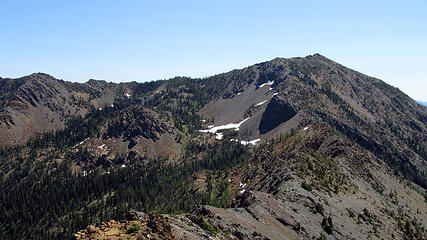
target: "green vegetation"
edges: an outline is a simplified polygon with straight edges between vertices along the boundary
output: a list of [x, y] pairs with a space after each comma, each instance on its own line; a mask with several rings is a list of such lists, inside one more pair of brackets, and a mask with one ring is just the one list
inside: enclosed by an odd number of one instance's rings
[[203, 217], [204, 216], [192, 216], [191, 218], [193, 222], [199, 226], [203, 229], [211, 233], [211, 234], [215, 234], [219, 232], [219, 229], [213, 226], [206, 221]]
[[351, 218], [355, 218], [355, 214], [354, 211], [353, 211], [350, 209], [348, 209], [348, 213]]
[[[222, 93], [230, 80], [220, 76], [203, 79], [175, 78], [167, 82], [161, 81], [140, 84], [133, 83], [133, 97], [123, 99], [114, 103], [114, 107], [103, 108], [102, 110], [92, 108], [84, 118], [78, 117], [72, 118], [66, 125], [65, 129], [47, 133], [40, 137], [31, 138], [26, 145], [0, 150], [0, 185], [0, 239], [27, 239], [34, 235], [41, 239], [71, 239], [72, 233], [87, 226], [111, 219], [127, 219], [130, 208], [148, 212], [179, 212], [191, 210], [195, 204], [208, 204], [223, 207], [230, 203], [232, 196], [228, 188], [228, 182], [215, 183], [207, 194], [195, 195], [190, 191], [191, 177], [202, 171], [208, 171], [215, 176], [248, 159], [250, 155], [248, 148], [237, 143], [222, 141], [206, 148], [197, 146], [196, 142], [188, 142], [185, 152], [178, 163], [169, 163], [163, 159], [133, 159], [127, 168], [110, 169], [108, 174], [101, 169], [93, 171], [83, 177], [73, 172], [73, 164], [81, 162], [94, 162], [105, 168], [101, 157], [92, 155], [87, 149], [72, 150], [76, 144], [99, 133], [99, 127], [118, 116], [132, 106], [141, 105], [157, 110], [162, 117], [172, 122], [179, 130], [196, 137], [201, 126], [201, 119], [197, 112], [207, 103]], [[166, 84], [165, 90], [160, 94], [151, 93], [162, 84]], [[114, 163], [121, 163], [125, 156], [115, 158]], [[194, 157], [203, 151], [203, 159]]]
[[213, 76], [213, 77], [202, 79], [194, 79], [183, 77], [177, 77], [167, 81], [165, 90], [160, 94], [144, 98], [144, 106], [154, 108], [161, 113], [167, 113], [169, 114], [164, 114], [167, 119], [172, 121], [177, 128], [185, 133], [194, 134], [201, 128], [201, 119], [198, 112], [202, 107], [214, 98], [219, 97], [221, 93], [226, 89], [228, 80], [220, 76]]
[[[147, 212], [176, 213], [188, 212], [197, 204], [207, 204], [217, 207], [228, 207], [237, 191], [226, 178], [234, 171], [244, 171], [246, 176], [257, 177], [270, 173], [279, 161], [286, 160], [283, 166], [289, 166], [302, 181], [301, 187], [308, 191], [318, 190], [336, 194], [351, 187], [347, 178], [340, 170], [337, 159], [317, 150], [317, 142], [313, 141], [306, 146], [302, 144], [302, 138], [293, 130], [253, 149], [228, 140], [234, 137], [235, 131], [224, 131], [224, 141], [211, 142], [197, 131], [202, 128], [202, 119], [198, 112], [209, 102], [217, 97], [230, 98], [240, 87], [229, 90], [231, 81], [237, 81], [243, 85], [254, 81], [249, 71], [230, 76], [220, 75], [204, 79], [194, 79], [179, 77], [170, 80], [145, 83], [132, 83], [133, 97], [120, 100], [114, 103], [114, 107], [99, 109], [91, 108], [85, 117], [76, 117], [69, 120], [64, 129], [32, 138], [23, 146], [0, 149], [0, 239], [29, 239], [35, 236], [39, 239], [72, 239], [72, 233], [89, 225], [112, 219], [120, 220], [129, 219], [131, 209]], [[126, 130], [130, 131], [128, 147], [136, 144], [132, 138], [142, 134], [129, 128], [116, 119], [124, 113], [144, 106], [157, 112], [161, 119], [180, 130], [179, 142], [183, 144], [182, 155], [176, 159], [162, 159], [132, 158], [125, 168], [117, 168], [126, 159], [126, 154], [115, 156], [111, 163], [106, 164], [102, 156], [93, 155], [87, 148], [75, 147], [77, 143], [94, 136], [105, 138], [122, 136]], [[327, 114], [319, 112], [318, 117], [328, 122], [347, 137], [385, 161], [399, 173], [423, 187], [427, 186], [427, 178], [413, 167], [406, 158], [412, 154], [403, 154], [394, 147], [396, 143], [386, 139], [379, 144], [368, 134], [384, 134], [377, 131], [339, 95], [326, 84], [320, 86], [306, 74], [302, 75], [291, 67], [291, 77], [285, 80], [290, 84], [294, 81], [318, 88], [319, 92], [305, 88], [288, 87], [286, 95], [308, 103], [319, 100], [319, 94], [323, 94], [328, 103], [335, 105], [334, 114], [345, 116], [345, 124], [339, 119], [327, 118]], [[387, 128], [423, 159], [427, 156], [421, 136], [404, 137], [393, 119], [386, 119]], [[399, 223], [400, 228], [410, 239], [422, 238], [425, 230], [418, 220], [407, 217], [400, 210], [399, 214], [391, 213]], [[193, 222], [214, 235], [220, 231], [201, 216], [194, 216]], [[78, 175], [74, 169], [80, 163], [95, 163], [91, 172], [84, 176]], [[375, 223], [377, 217], [366, 209], [357, 216], [358, 222]], [[195, 193], [193, 188], [194, 179], [201, 175], [206, 176], [206, 188]], [[323, 218], [322, 229], [329, 234], [333, 232], [332, 218]], [[382, 195], [385, 190], [384, 186], [372, 178], [371, 186]], [[274, 185], [268, 190], [274, 192], [282, 181], [290, 180], [278, 177]], [[136, 224], [125, 231], [130, 234], [137, 233], [140, 229]], [[89, 102], [81, 98], [75, 100], [78, 104], [90, 108]], [[245, 116], [252, 116], [257, 108], [252, 106], [245, 112]], [[426, 192], [417, 186], [409, 184], [414, 189], [427, 198]], [[100, 136], [100, 126], [106, 126], [106, 136]], [[397, 197], [390, 192], [390, 198], [397, 205]], [[345, 146], [341, 146], [333, 153], [339, 155]], [[348, 209], [348, 215], [355, 219], [356, 213]], [[139, 111], [129, 117], [133, 119], [140, 117]], [[361, 132], [357, 129], [353, 131], [353, 125], [361, 125]], [[164, 89], [161, 93], [153, 93], [160, 86]], [[321, 232], [321, 238], [326, 240], [326, 235]], [[317, 97], [309, 98], [313, 92]], [[162, 130], [158, 125], [152, 124], [156, 128]], [[363, 168], [358, 165], [358, 173]], [[145, 124], [137, 121], [138, 126]], [[154, 137], [146, 139], [158, 140]], [[272, 79], [277, 77], [267, 76]]]
[[222, 208], [229, 206], [233, 197], [229, 191], [229, 183], [225, 179], [220, 181], [217, 185], [215, 189], [212, 189], [211, 182], [209, 187], [208, 185], [208, 193], [210, 196], [208, 200], [204, 202], [206, 204], [217, 207], [224, 207]]
[[133, 234], [138, 233], [141, 229], [142, 228], [138, 225], [133, 225], [131, 226], [127, 229], [125, 233], [130, 235]]
[[123, 99], [123, 100], [115, 102], [114, 107], [102, 108], [102, 110], [96, 109], [92, 107], [89, 113], [84, 118], [80, 117], [72, 117], [67, 123], [65, 129], [46, 133], [41, 137], [31, 138], [25, 145], [31, 149], [54, 147], [63, 150], [68, 147], [70, 147], [81, 141], [98, 133], [98, 127], [108, 119], [118, 115], [123, 110], [131, 105], [138, 104], [138, 100]]
[[341, 172], [336, 164], [332, 159], [324, 157], [313, 150], [309, 148], [307, 155], [303, 157], [298, 158], [296, 162], [296, 168], [298, 176], [304, 179], [310, 180], [311, 184], [308, 184], [305, 180], [302, 184], [302, 187], [310, 192], [314, 188], [318, 190], [322, 190], [330, 192], [338, 193], [340, 190], [345, 188], [348, 181], [347, 177], [343, 174]]
[[327, 236], [322, 232], [320, 235], [321, 236], [317, 239], [322, 240], [327, 240]]
[[423, 196], [426, 203], [427, 203], [427, 191], [419, 186], [414, 184], [414, 183], [408, 181], [406, 182], [409, 187], [417, 192]]
[[329, 215], [329, 217], [324, 217], [322, 221], [321, 225], [323, 229], [328, 235], [332, 234], [333, 230], [333, 224], [332, 219]]
[[[228, 141], [223, 141], [217, 143], [207, 150], [204, 158], [197, 161], [185, 161], [181, 164], [167, 164], [162, 159], [149, 161], [148, 166], [137, 160], [126, 168], [111, 170], [109, 174], [94, 172], [83, 177], [71, 173], [71, 159], [64, 161], [49, 171], [45, 171], [44, 162], [33, 162], [33, 158], [23, 159], [21, 170], [11, 172], [3, 182], [0, 191], [0, 225], [2, 239], [27, 239], [30, 234], [38, 236], [42, 239], [71, 238], [72, 233], [79, 229], [83, 229], [89, 224], [96, 224], [111, 219], [126, 219], [130, 209], [140, 209], [146, 212], [170, 212], [191, 210], [196, 203], [203, 204], [210, 203], [217, 206], [227, 206], [232, 197], [228, 190], [227, 182], [222, 182], [213, 189], [211, 199], [207, 199], [203, 196], [195, 196], [189, 190], [189, 178], [202, 170], [209, 170], [218, 173], [229, 169], [250, 156], [247, 147]], [[49, 230], [56, 228], [55, 233]], [[221, 199], [218, 203], [215, 199]]]
[[305, 181], [302, 183], [302, 188], [303, 188], [308, 191], [312, 191], [313, 189], [311, 185], [312, 184], [310, 184]]
[[399, 228], [405, 235], [405, 239], [425, 239], [426, 234], [426, 230], [421, 221], [415, 218], [416, 217], [412, 218], [408, 216], [407, 212], [404, 211], [402, 207], [398, 207], [398, 214], [393, 211], [390, 212], [390, 216], [392, 216], [397, 222], [397, 224]]

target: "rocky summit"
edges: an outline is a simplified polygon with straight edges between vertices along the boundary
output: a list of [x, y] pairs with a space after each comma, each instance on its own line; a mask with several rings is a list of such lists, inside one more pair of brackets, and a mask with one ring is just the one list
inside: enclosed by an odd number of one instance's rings
[[345, 67], [319, 54], [302, 58], [280, 58], [205, 78], [176, 77], [168, 80], [139, 83], [110, 83], [93, 79], [85, 83], [72, 83], [41, 73], [16, 79], [0, 78], [0, 239], [427, 239], [427, 109], [393, 86]]

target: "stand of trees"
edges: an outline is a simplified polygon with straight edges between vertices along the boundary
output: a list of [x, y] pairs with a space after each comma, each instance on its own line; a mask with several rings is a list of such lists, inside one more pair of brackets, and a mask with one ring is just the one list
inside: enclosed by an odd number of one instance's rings
[[[215, 172], [225, 171], [248, 158], [250, 155], [247, 147], [228, 141], [222, 141], [211, 148], [202, 160], [194, 161], [184, 161], [180, 164], [167, 164], [161, 159], [149, 161], [148, 165], [139, 164], [137, 160], [133, 165], [108, 172], [95, 171], [85, 176], [71, 174], [71, 160], [64, 160], [55, 170], [50, 171], [43, 167], [43, 163], [38, 164], [31, 170], [29, 168], [13, 171], [2, 184], [0, 191], [0, 235], [2, 239], [72, 239], [72, 233], [84, 228], [89, 224], [95, 224], [112, 219], [120, 220], [128, 218], [130, 209], [148, 212], [174, 212], [191, 210], [195, 204], [210, 204], [212, 200], [208, 195], [194, 196], [189, 189], [191, 177], [199, 171], [208, 170]], [[220, 194], [226, 194], [225, 186], [220, 186]]]

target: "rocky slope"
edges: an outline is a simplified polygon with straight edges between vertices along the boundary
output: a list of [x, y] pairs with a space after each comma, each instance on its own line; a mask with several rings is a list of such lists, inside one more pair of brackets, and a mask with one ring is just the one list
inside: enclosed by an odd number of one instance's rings
[[279, 58], [225, 74], [221, 77], [235, 80], [230, 83], [222, 96], [206, 105], [201, 111], [202, 115], [215, 118], [215, 125], [219, 125], [238, 122], [249, 116], [251, 118], [240, 126], [239, 136], [244, 140], [260, 139], [268, 139], [279, 134], [304, 125], [310, 122], [325, 121], [363, 147], [385, 160], [396, 169], [402, 169], [419, 184], [427, 187], [426, 175], [422, 173], [427, 166], [427, 143], [426, 139], [427, 125], [427, 110], [399, 90], [377, 79], [362, 74], [347, 68], [320, 55], [316, 54], [302, 58], [285, 59]]
[[[247, 161], [237, 165], [225, 174], [220, 174], [214, 182], [226, 181], [230, 192], [236, 192], [236, 196], [225, 209], [211, 206], [197, 206], [189, 214], [151, 216], [151, 225], [147, 224], [147, 217], [143, 214], [135, 218], [142, 228], [132, 235], [125, 233], [127, 227], [119, 227], [120, 232], [113, 236], [108, 234], [112, 233], [111, 229], [90, 233], [89, 229], [79, 233], [76, 239], [102, 239], [106, 236], [122, 239], [150, 239], [146, 236], [155, 236], [161, 239], [423, 239], [427, 237], [425, 227], [427, 223], [427, 206], [425, 202], [425, 196], [421, 195], [417, 187], [393, 175], [392, 169], [368, 151], [364, 150], [326, 123], [319, 123], [308, 125], [294, 133], [259, 147], [253, 157]], [[200, 175], [194, 183], [196, 193], [211, 181]], [[165, 228], [169, 229], [166, 236], [163, 232]], [[161, 230], [154, 230], [157, 225]]]
[[[226, 174], [217, 177], [228, 182], [231, 191], [238, 194], [228, 207], [224, 209], [207, 206], [195, 209], [196, 213], [201, 216], [219, 232], [215, 236], [221, 239], [393, 239], [423, 239], [427, 237], [425, 227], [427, 223], [427, 214], [426, 195], [422, 195], [418, 187], [393, 175], [393, 170], [372, 154], [358, 146], [326, 123], [319, 123], [306, 126], [290, 136], [286, 136], [258, 148], [254, 156], [246, 162], [238, 165]], [[202, 184], [197, 182], [198, 187]]]
[[29, 138], [46, 132], [64, 128], [64, 124], [73, 116], [83, 116], [88, 112], [90, 108], [101, 108], [112, 104], [116, 99], [124, 96], [125, 87], [103, 81], [99, 81], [91, 80], [84, 84], [66, 82], [62, 80], [58, 80], [47, 74], [39, 73], [17, 79], [6, 79], [0, 78], [0, 104], [1, 108], [0, 117], [0, 146], [14, 145], [25, 143]]
[[351, 70], [320, 55], [316, 54], [305, 58], [277, 59], [203, 79], [179, 77], [165, 81], [115, 84], [92, 80], [83, 84], [65, 82], [44, 74], [36, 74], [18, 79], [0, 79], [0, 123], [3, 145], [15, 145], [0, 150], [0, 212], [1, 239], [26, 239], [36, 234], [41, 239], [70, 238], [73, 233], [77, 239], [146, 239], [150, 238], [173, 239], [425, 239], [427, 221], [426, 188], [427, 110], [397, 89], [381, 81]]
[[118, 116], [107, 120], [104, 124], [99, 127], [99, 132], [95, 135], [84, 140], [73, 146], [73, 152], [78, 152], [88, 150], [95, 157], [92, 162], [88, 159], [78, 162], [81, 169], [92, 169], [99, 166], [108, 167], [113, 166], [118, 164], [118, 158], [123, 166], [133, 162], [159, 158], [173, 160], [178, 158], [181, 152], [182, 146], [181, 140], [183, 133], [167, 122], [159, 120], [159, 117], [157, 113], [140, 106], [135, 106], [122, 111]]

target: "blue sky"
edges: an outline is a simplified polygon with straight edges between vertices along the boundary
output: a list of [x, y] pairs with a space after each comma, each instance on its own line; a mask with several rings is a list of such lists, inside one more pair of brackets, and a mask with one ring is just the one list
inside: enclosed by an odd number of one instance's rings
[[427, 101], [427, 1], [237, 1], [125, 1], [17, 1], [1, 0], [0, 5], [0, 77], [17, 77], [36, 72], [45, 72], [68, 81], [84, 82], [91, 78], [117, 82], [122, 81], [144, 81], [169, 78], [178, 75], [197, 77], [207, 76], [279, 57], [303, 56], [319, 53], [348, 67], [381, 79], [399, 88], [415, 99]]

